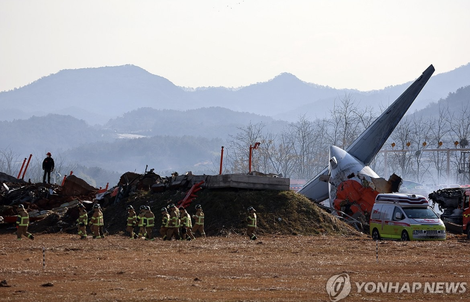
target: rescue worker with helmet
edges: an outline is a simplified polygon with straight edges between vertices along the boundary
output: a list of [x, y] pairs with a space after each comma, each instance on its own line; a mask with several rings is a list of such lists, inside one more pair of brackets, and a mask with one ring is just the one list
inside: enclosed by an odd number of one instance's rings
[[170, 216], [166, 207], [162, 207], [161, 210], [162, 218], [160, 230], [160, 235], [161, 235], [163, 240], [165, 240], [167, 235], [169, 220], [170, 220]]
[[92, 217], [90, 221], [90, 227], [93, 234], [93, 239], [97, 239], [104, 238], [103, 228], [104, 226], [104, 222], [103, 213], [102, 213], [100, 204], [96, 203], [95, 203], [93, 207], [94, 211]]
[[136, 235], [134, 231], [135, 227], [137, 224], [137, 215], [132, 205], [128, 205], [127, 208], [128, 213], [127, 222], [127, 226], [126, 231], [130, 234], [130, 238], [133, 239], [137, 236]]
[[173, 236], [174, 236], [176, 240], [179, 240], [180, 236], [179, 231], [179, 213], [175, 205], [173, 204], [169, 205], [170, 211], [169, 216], [170, 216], [168, 224], [167, 232], [165, 240], [171, 240]]
[[146, 212], [147, 208], [145, 205], [141, 205], [140, 207], [139, 214], [137, 218], [137, 221], [139, 229], [138, 238], [146, 237], [147, 233], [146, 226]]
[[192, 226], [191, 217], [184, 207], [179, 207], [180, 211], [181, 231], [181, 240], [185, 239], [189, 241], [195, 239], [195, 237], [192, 232]]
[[194, 220], [194, 225], [192, 229], [192, 234], [195, 235], [197, 231], [199, 232], [201, 236], [205, 238], [206, 236], [204, 229], [204, 213], [200, 204], [198, 204], [195, 206], [196, 212], [192, 217], [195, 221]]
[[80, 202], [78, 206], [79, 212], [79, 216], [77, 220], [78, 230], [78, 234], [80, 237], [80, 239], [87, 239], [87, 231], [86, 229], [88, 221], [88, 215], [85, 206], [81, 203]]
[[22, 204], [19, 204], [17, 210], [17, 219], [16, 223], [17, 227], [17, 240], [21, 240], [23, 235], [28, 238], [32, 240], [34, 240], [34, 236], [30, 233], [28, 232], [29, 220], [29, 215], [28, 213]]
[[258, 238], [257, 237], [254, 232], [257, 227], [257, 219], [256, 210], [251, 206], [246, 210], [248, 211], [247, 222], [247, 233], [248, 237], [252, 240], [256, 240]]
[[146, 220], [146, 240], [154, 240], [153, 235], [153, 230], [155, 223], [155, 216], [153, 212], [151, 210], [150, 206], [146, 206], [145, 218]]

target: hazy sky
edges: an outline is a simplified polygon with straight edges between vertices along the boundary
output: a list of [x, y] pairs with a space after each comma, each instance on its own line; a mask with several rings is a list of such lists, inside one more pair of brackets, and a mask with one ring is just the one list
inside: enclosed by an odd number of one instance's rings
[[112, 0], [40, 1], [0, 0], [0, 91], [21, 87], [42, 77], [67, 69], [133, 64], [171, 81], [176, 85], [189, 87], [212, 86], [238, 87], [269, 80], [283, 72], [288, 72], [307, 82], [339, 88], [354, 88], [362, 90], [380, 89], [413, 80], [430, 64], [434, 64], [437, 74], [452, 70], [470, 62], [470, 0], [326, 0], [322, 1], [306, 0], [236, 0]]

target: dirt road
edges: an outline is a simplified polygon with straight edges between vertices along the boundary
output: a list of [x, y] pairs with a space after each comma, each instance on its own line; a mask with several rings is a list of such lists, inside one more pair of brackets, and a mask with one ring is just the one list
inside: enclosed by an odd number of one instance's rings
[[[237, 235], [231, 235], [227, 237], [210, 237], [189, 242], [132, 240], [120, 235], [115, 235], [102, 239], [79, 240], [78, 236], [67, 234], [39, 234], [33, 242], [27, 239], [17, 241], [15, 235], [3, 235], [0, 240], [0, 301], [213, 301], [379, 301], [402, 300], [407, 301], [470, 300], [470, 251], [470, 242], [454, 235], [445, 242], [405, 242], [383, 241], [377, 244], [367, 236], [261, 236], [256, 242]], [[45, 252], [45, 265], [43, 268], [43, 247]]]

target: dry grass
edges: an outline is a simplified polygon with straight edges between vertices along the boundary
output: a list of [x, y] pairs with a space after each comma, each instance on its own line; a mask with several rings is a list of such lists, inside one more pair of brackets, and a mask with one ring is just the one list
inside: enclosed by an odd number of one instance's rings
[[[247, 208], [252, 205], [258, 212], [258, 219], [259, 233], [269, 234], [290, 235], [294, 234], [309, 235], [325, 234], [332, 235], [349, 235], [358, 234], [355, 230], [324, 211], [304, 196], [292, 191], [273, 191], [263, 190], [259, 191], [245, 190], [202, 190], [187, 210], [193, 215], [195, 211], [194, 204], [201, 204], [205, 214], [205, 230], [208, 235], [216, 235], [241, 234], [245, 231], [246, 225]], [[153, 194], [148, 192], [137, 191], [137, 193], [117, 204], [105, 205], [104, 218], [107, 229], [111, 234], [115, 234], [124, 229], [127, 215], [126, 206], [130, 204], [137, 209], [143, 204], [150, 206], [155, 214], [157, 223], [161, 220], [160, 208], [167, 205], [169, 198], [176, 202], [182, 198], [186, 192], [166, 192]], [[74, 221], [78, 217], [72, 217]]]
[[[101, 240], [79, 240], [77, 235], [61, 234], [51, 234], [37, 235], [34, 241], [24, 239], [18, 242], [14, 235], [0, 235], [0, 281], [5, 279], [10, 287], [0, 287], [0, 301], [198, 301], [330, 301], [325, 288], [327, 280], [333, 275], [344, 272], [348, 273], [353, 283], [353, 289], [345, 301], [376, 301], [403, 300], [407, 301], [470, 300], [470, 288], [464, 294], [425, 294], [421, 292], [396, 294], [372, 293], [358, 293], [354, 282], [468, 282], [470, 275], [468, 268], [470, 264], [469, 242], [455, 235], [445, 242], [398, 242], [388, 241], [379, 243], [379, 262], [376, 261], [376, 243], [367, 236], [307, 236], [265, 235], [256, 241], [250, 241], [241, 236], [213, 237], [187, 242], [174, 241], [168, 242], [131, 240], [117, 234]], [[46, 247], [46, 266], [43, 270], [43, 247]]]

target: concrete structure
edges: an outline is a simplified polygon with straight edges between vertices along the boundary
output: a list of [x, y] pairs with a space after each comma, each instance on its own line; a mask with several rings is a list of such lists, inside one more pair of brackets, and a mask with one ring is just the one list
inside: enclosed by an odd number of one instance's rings
[[193, 184], [204, 181], [203, 187], [209, 189], [237, 188], [240, 189], [267, 190], [290, 190], [290, 178], [275, 177], [260, 175], [238, 174], [224, 174], [222, 175], [193, 175], [188, 180]]

